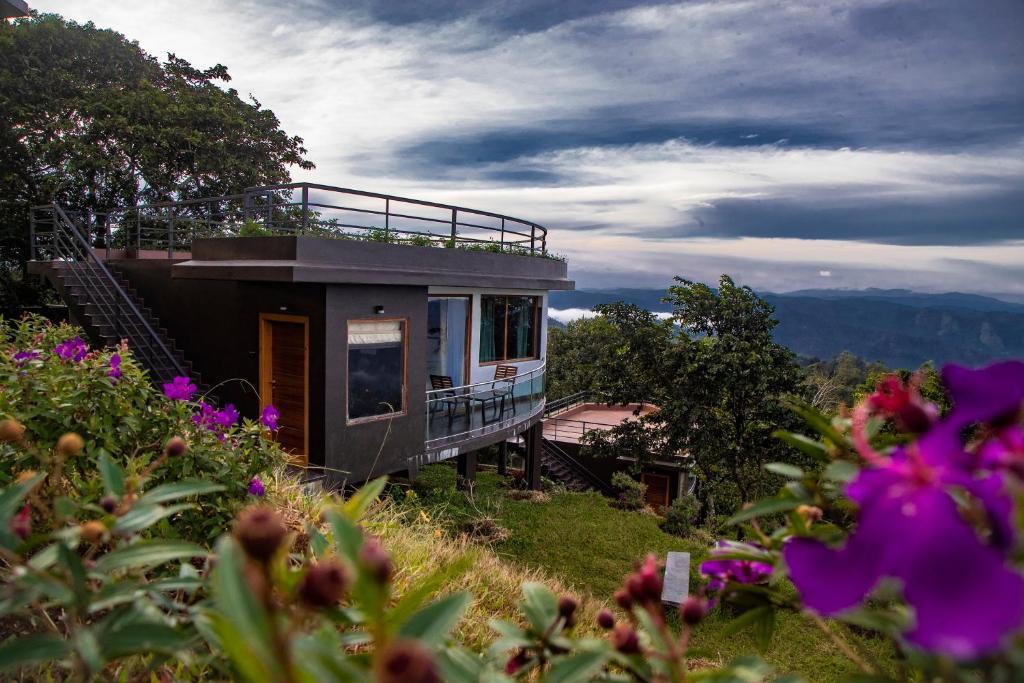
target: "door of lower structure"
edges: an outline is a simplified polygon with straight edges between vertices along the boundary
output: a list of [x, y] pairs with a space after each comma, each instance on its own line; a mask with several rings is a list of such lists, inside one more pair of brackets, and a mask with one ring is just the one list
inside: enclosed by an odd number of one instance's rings
[[668, 506], [669, 494], [669, 477], [665, 475], [652, 473], [642, 473], [641, 478], [641, 482], [647, 486], [645, 496], [647, 504], [652, 508], [660, 512]]
[[261, 314], [260, 319], [260, 389], [261, 409], [270, 403], [279, 411], [278, 428], [274, 438], [291, 457], [293, 464], [306, 466], [308, 456], [308, 415], [309, 351], [308, 318], [304, 316], [273, 314]]

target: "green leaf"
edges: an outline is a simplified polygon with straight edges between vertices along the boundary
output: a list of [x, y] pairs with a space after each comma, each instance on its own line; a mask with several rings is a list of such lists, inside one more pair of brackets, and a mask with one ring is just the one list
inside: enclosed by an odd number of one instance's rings
[[804, 478], [804, 471], [800, 468], [787, 463], [777, 462], [769, 463], [764, 466], [765, 470], [786, 478], [798, 480]]
[[766, 515], [792, 510], [804, 503], [803, 501], [792, 499], [766, 499], [757, 502], [742, 510], [727, 521], [726, 525], [734, 525], [747, 520]]
[[189, 496], [207, 494], [225, 490], [224, 486], [216, 483], [199, 480], [184, 480], [160, 485], [148, 491], [139, 498], [138, 503], [143, 504], [150, 504], [163, 503]]
[[0, 671], [5, 671], [32, 664], [37, 664], [62, 658], [67, 655], [70, 649], [69, 643], [56, 635], [48, 634], [31, 634], [33, 635], [11, 637], [0, 645]]
[[574, 683], [591, 680], [594, 675], [606, 664], [610, 657], [606, 651], [600, 650], [580, 652], [560, 658], [555, 662], [544, 679], [545, 683]]
[[429, 598], [436, 593], [443, 587], [454, 583], [468, 570], [472, 563], [472, 556], [464, 555], [449, 565], [436, 569], [423, 579], [417, 581], [413, 587], [407, 591], [388, 613], [388, 619], [393, 624], [401, 624]]
[[809, 405], [797, 401], [790, 402], [790, 408], [818, 433], [836, 446], [844, 449], [848, 447], [847, 439], [833, 427], [830, 420], [820, 412]]
[[448, 648], [439, 653], [437, 660], [444, 681], [451, 683], [479, 683], [484, 672], [484, 660], [477, 655], [462, 648]]
[[108, 660], [136, 654], [143, 654], [153, 652], [170, 655], [185, 649], [189, 646], [189, 639], [168, 625], [159, 623], [146, 623], [134, 622], [120, 629], [105, 634], [101, 641], [103, 655]]
[[365, 484], [350, 497], [343, 505], [343, 510], [348, 519], [354, 522], [360, 520], [369, 508], [380, 496], [388, 480], [387, 476], [384, 476], [369, 482]]
[[98, 466], [105, 491], [118, 497], [123, 496], [125, 491], [123, 473], [118, 465], [116, 464], [108, 453], [102, 452], [98, 459]]
[[822, 474], [823, 478], [838, 483], [845, 483], [850, 481], [858, 474], [859, 469], [854, 463], [844, 460], [836, 460], [828, 465], [824, 470]]
[[801, 434], [788, 432], [784, 430], [778, 430], [773, 432], [773, 436], [781, 440], [812, 458], [820, 462], [828, 462], [828, 455], [825, 446], [819, 441], [811, 439]]
[[273, 673], [277, 667], [270, 632], [269, 618], [265, 610], [244, 580], [244, 560], [241, 551], [232, 538], [224, 536], [217, 545], [218, 563], [213, 573], [212, 586], [215, 611], [214, 630], [236, 667], [251, 680], [277, 680]]
[[762, 605], [746, 611], [726, 625], [722, 631], [722, 636], [730, 636], [734, 635], [748, 627], [753, 626], [759, 621], [765, 618], [774, 611], [771, 605]]
[[205, 557], [209, 552], [200, 546], [190, 542], [171, 540], [165, 541], [143, 541], [117, 549], [100, 558], [97, 562], [95, 568], [97, 572], [104, 573], [123, 568], [141, 568], [154, 566], [168, 561], [196, 557]]
[[142, 505], [136, 504], [133, 508], [118, 520], [112, 530], [116, 533], [125, 534], [134, 533], [147, 528], [161, 520], [183, 510], [196, 507], [190, 504], [180, 504], [171, 506], [153, 505]]
[[461, 618], [471, 601], [471, 596], [466, 591], [461, 591], [434, 602], [428, 605], [414, 614], [406, 621], [399, 626], [398, 632], [400, 636], [409, 638], [418, 639], [430, 645], [437, 645], [442, 643]]
[[535, 630], [542, 633], [553, 623], [557, 615], [557, 600], [554, 594], [543, 584], [535, 582], [525, 582], [522, 587], [524, 598], [522, 605], [522, 610]]
[[334, 509], [330, 508], [326, 510], [325, 515], [334, 533], [334, 542], [339, 554], [346, 559], [354, 566], [358, 566], [358, 554], [363, 542], [362, 531], [351, 521]]

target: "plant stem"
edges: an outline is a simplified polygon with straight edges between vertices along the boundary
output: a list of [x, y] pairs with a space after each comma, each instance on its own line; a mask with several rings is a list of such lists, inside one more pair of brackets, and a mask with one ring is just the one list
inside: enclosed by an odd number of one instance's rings
[[873, 676], [876, 672], [874, 668], [869, 664], [857, 653], [852, 648], [846, 641], [828, 627], [825, 621], [818, 615], [809, 611], [804, 612], [821, 631], [826, 634], [845, 656], [853, 662], [864, 672]]

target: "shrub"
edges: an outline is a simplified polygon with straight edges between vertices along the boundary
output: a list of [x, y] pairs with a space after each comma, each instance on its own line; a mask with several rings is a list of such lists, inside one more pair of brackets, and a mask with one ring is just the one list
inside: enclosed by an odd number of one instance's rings
[[[156, 484], [199, 478], [223, 487], [220, 495], [184, 512], [175, 532], [193, 540], [208, 541], [216, 538], [229, 523], [235, 509], [248, 500], [251, 479], [282, 465], [285, 459], [277, 445], [264, 437], [266, 430], [257, 422], [238, 419], [231, 405], [219, 411], [203, 401], [169, 399], [153, 387], [125, 344], [115, 349], [89, 350], [77, 329], [67, 324], [55, 325], [35, 315], [16, 322], [0, 321], [0, 418], [13, 419], [25, 426], [25, 441], [0, 443], [0, 485], [10, 485], [21, 472], [62, 470], [68, 497], [96, 501], [102, 494], [101, 463], [109, 461], [123, 468], [129, 481], [146, 475]], [[75, 433], [82, 438], [81, 454], [57, 460], [50, 453], [29, 448], [30, 443], [54, 444], [66, 433]], [[173, 435], [185, 441], [184, 454], [164, 458], [164, 446]]]
[[427, 235], [415, 235], [408, 239], [406, 243], [412, 246], [431, 247], [436, 243]]
[[239, 228], [237, 235], [241, 237], [264, 236], [271, 236], [275, 233], [260, 223], [252, 219], [246, 219]]
[[625, 472], [615, 472], [611, 478], [611, 484], [618, 494], [614, 504], [623, 509], [632, 511], [643, 510], [646, 506], [645, 497], [647, 486]]
[[671, 534], [682, 537], [688, 536], [692, 531], [700, 506], [699, 502], [694, 496], [678, 496], [666, 510], [664, 519], [660, 525], [663, 530]]

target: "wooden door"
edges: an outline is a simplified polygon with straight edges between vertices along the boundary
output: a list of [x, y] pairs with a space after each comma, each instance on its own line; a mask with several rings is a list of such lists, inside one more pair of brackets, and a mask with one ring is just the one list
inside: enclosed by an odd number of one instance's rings
[[668, 506], [669, 494], [669, 477], [666, 475], [650, 473], [641, 473], [641, 482], [647, 485], [645, 496], [645, 501], [649, 506], [657, 511], [661, 512]]
[[275, 437], [283, 449], [291, 455], [293, 464], [304, 466], [308, 463], [308, 317], [262, 313], [260, 317], [260, 387], [261, 409], [268, 404], [273, 404], [280, 413]]

